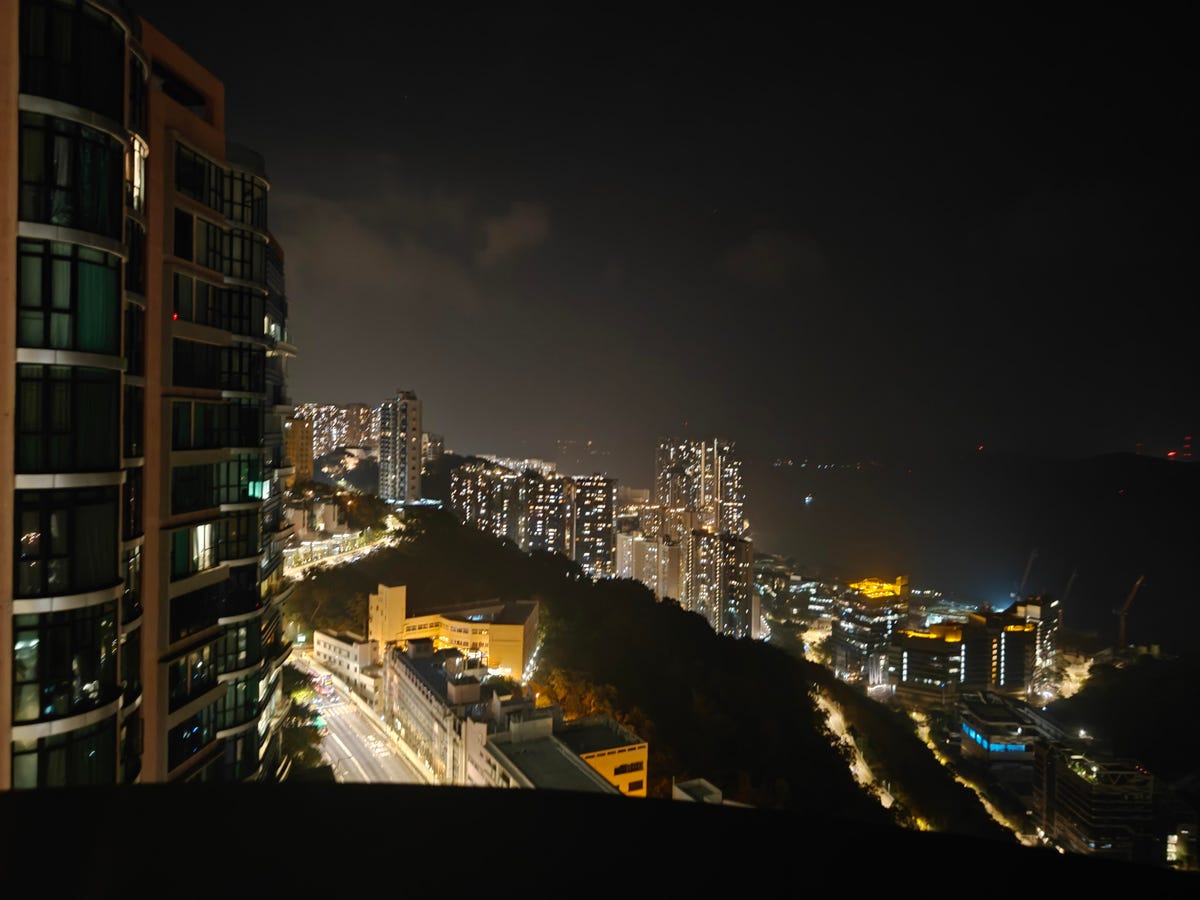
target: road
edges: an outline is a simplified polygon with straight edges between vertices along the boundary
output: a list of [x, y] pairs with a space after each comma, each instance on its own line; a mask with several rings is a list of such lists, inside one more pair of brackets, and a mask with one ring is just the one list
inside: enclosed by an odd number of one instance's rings
[[[365, 710], [344, 691], [335, 686], [331, 695], [313, 703], [327, 727], [327, 732], [322, 740], [321, 750], [326, 759], [333, 767], [335, 779], [340, 783], [381, 783], [426, 784], [428, 780], [384, 730], [377, 717]], [[324, 671], [302, 657], [294, 657], [290, 662], [309, 674]]]

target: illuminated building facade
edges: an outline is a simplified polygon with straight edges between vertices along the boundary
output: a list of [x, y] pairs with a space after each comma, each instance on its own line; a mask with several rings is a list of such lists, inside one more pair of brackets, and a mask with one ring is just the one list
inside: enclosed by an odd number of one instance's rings
[[647, 797], [648, 743], [608, 715], [598, 714], [570, 720], [553, 730], [555, 736], [626, 796]]
[[555, 475], [532, 480], [527, 485], [527, 549], [551, 551], [574, 558], [575, 486], [573, 479]]
[[1011, 611], [1001, 614], [985, 611], [969, 614], [962, 630], [960, 675], [962, 689], [986, 688], [1009, 696], [1024, 697], [1031, 691], [1034, 682], [1037, 635], [1037, 625], [1017, 616]]
[[0, 290], [16, 313], [0, 332], [3, 406], [16, 424], [15, 441], [0, 443], [0, 507], [10, 511], [17, 536], [0, 555], [5, 587], [0, 595], [0, 670], [13, 673], [0, 694], [0, 789], [189, 780], [246, 780], [275, 777], [281, 760], [278, 738], [279, 672], [288, 650], [280, 625], [282, 547], [290, 532], [282, 517], [280, 483], [290, 472], [281, 423], [292, 412], [286, 392], [287, 314], [282, 251], [266, 226], [268, 182], [261, 157], [225, 140], [223, 85], [148, 23], [107, 2], [26, 0], [1, 7], [0, 143], [12, 165], [0, 179]]
[[639, 532], [617, 533], [617, 554], [616, 577], [636, 580], [649, 587], [659, 601], [667, 598], [678, 599], [680, 595], [679, 575], [681, 571], [680, 552], [681, 545], [661, 536], [649, 537]]
[[450, 506], [463, 521], [494, 537], [511, 540], [525, 550], [527, 520], [526, 499], [527, 479], [521, 474], [498, 465], [486, 463], [473, 463], [457, 467], [451, 473]]
[[289, 489], [296, 481], [312, 483], [314, 475], [313, 437], [311, 420], [302, 418], [292, 417], [283, 421], [286, 456], [295, 468], [294, 474], [286, 479], [286, 485]]
[[398, 503], [412, 503], [421, 499], [422, 439], [422, 404], [413, 391], [401, 390], [391, 399], [384, 401], [380, 408], [379, 469], [379, 494], [381, 498]]
[[740, 535], [746, 531], [744, 512], [745, 496], [742, 478], [742, 466], [733, 442], [715, 438], [707, 441], [668, 439], [661, 440], [656, 450], [655, 467], [654, 502], [663, 508], [665, 532], [674, 539], [680, 539], [689, 531], [696, 529]]
[[694, 530], [684, 537], [681, 547], [680, 601], [683, 608], [703, 616], [717, 633], [757, 639], [761, 636], [761, 615], [759, 598], [754, 589], [752, 545], [749, 541], [730, 534]]
[[922, 629], [898, 627], [887, 645], [888, 665], [888, 679], [894, 687], [896, 697], [904, 702], [916, 705], [931, 703], [944, 705], [956, 697], [961, 681], [962, 629], [959, 624], [937, 623]]
[[646, 746], [637, 736], [613, 722], [606, 741], [597, 740], [600, 721], [586, 723], [574, 737], [584, 740], [590, 760], [586, 761], [557, 733], [562, 726], [558, 707], [538, 708], [532, 699], [500, 693], [483, 681], [488, 673], [455, 649], [437, 648], [429, 640], [415, 639], [402, 646], [390, 646], [385, 663], [381, 707], [384, 722], [423, 763], [427, 779], [433, 784], [505, 788], [548, 789], [616, 794], [644, 779]]
[[907, 594], [888, 590], [874, 590], [878, 582], [870, 582], [867, 593], [852, 588], [842, 593], [834, 605], [829, 644], [832, 666], [838, 677], [851, 683], [864, 683], [871, 687], [889, 684], [888, 652], [898, 626], [906, 616], [908, 604]]
[[616, 480], [600, 474], [572, 477], [574, 496], [573, 510], [574, 518], [572, 529], [574, 540], [574, 559], [586, 573], [595, 578], [612, 577], [615, 569], [616, 509]]
[[295, 407], [295, 416], [311, 423], [314, 458], [323, 456], [342, 446], [346, 446], [348, 425], [346, 412], [343, 407], [330, 404], [302, 403]]
[[359, 447], [369, 445], [372, 441], [372, 431], [374, 419], [374, 411], [372, 407], [359, 403], [351, 403], [342, 406], [345, 419], [345, 431], [344, 446]]

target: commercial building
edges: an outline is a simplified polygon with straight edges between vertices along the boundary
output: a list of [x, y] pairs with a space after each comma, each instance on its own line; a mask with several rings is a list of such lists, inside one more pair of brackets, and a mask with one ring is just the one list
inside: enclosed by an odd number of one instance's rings
[[1153, 830], [1155, 783], [1153, 775], [1132, 761], [1112, 758], [1093, 752], [1072, 743], [1045, 742], [1035, 745], [1033, 792], [1034, 814], [1045, 836], [1071, 853], [1129, 861], [1162, 863], [1166, 854]]
[[412, 390], [401, 390], [380, 405], [379, 470], [379, 497], [397, 503], [413, 503], [421, 499], [422, 444], [422, 404]]
[[0, 506], [17, 536], [0, 553], [0, 671], [12, 672], [11, 688], [0, 689], [0, 789], [189, 780], [245, 780], [276, 776], [279, 771], [280, 668], [289, 650], [280, 625], [282, 549], [291, 532], [282, 515], [280, 485], [291, 473], [281, 423], [292, 411], [286, 391], [288, 344], [283, 252], [266, 222], [269, 184], [262, 157], [226, 140], [224, 86], [165, 36], [115, 3], [23, 1], [0, 6], [0, 147], [10, 164], [0, 175], [0, 294], [16, 313], [0, 325], [0, 404], [16, 431], [0, 444]]

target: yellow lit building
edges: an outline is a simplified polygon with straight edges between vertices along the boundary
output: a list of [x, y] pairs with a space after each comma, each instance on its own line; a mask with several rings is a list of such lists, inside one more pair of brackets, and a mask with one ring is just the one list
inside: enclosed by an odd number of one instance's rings
[[869, 578], [847, 585], [852, 589], [864, 595], [870, 599], [879, 599], [887, 597], [907, 597], [909, 588], [907, 576], [899, 576], [895, 582], [887, 582], [874, 578]]
[[406, 611], [407, 590], [405, 585], [391, 586], [380, 584], [377, 591], [369, 595], [368, 618], [368, 639], [375, 643], [377, 655], [383, 657], [385, 645], [403, 640]]
[[555, 732], [555, 736], [626, 796], [647, 797], [648, 743], [607, 715], [592, 715], [566, 722]]
[[389, 643], [405, 643], [418, 638], [431, 638], [435, 650], [455, 648], [468, 657], [482, 659], [490, 670], [521, 679], [536, 646], [539, 605], [534, 601], [501, 602], [496, 601], [447, 607], [419, 615], [409, 615], [406, 587], [381, 585], [370, 595], [368, 609], [368, 636], [382, 647]]

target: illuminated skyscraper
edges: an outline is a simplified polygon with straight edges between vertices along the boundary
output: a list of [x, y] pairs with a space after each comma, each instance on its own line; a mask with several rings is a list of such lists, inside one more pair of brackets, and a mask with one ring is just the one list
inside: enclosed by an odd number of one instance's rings
[[728, 533], [717, 533], [696, 529], [685, 536], [680, 557], [680, 600], [683, 607], [704, 617], [716, 632], [736, 637], [760, 638], [761, 634], [761, 616], [758, 596], [754, 591], [752, 546], [748, 540]]
[[422, 404], [412, 390], [400, 390], [394, 397], [383, 402], [380, 407], [380, 438], [379, 495], [384, 499], [395, 502], [408, 503], [421, 499], [422, 443]]
[[679, 598], [683, 606], [704, 616], [718, 633], [757, 638], [762, 634], [758, 597], [753, 590], [752, 553], [744, 512], [745, 498], [740, 461], [733, 442], [717, 438], [708, 440], [666, 439], [659, 442], [655, 456], [654, 521], [661, 522], [659, 535], [680, 547]]
[[574, 490], [574, 559], [586, 572], [594, 577], [610, 577], [615, 573], [616, 505], [616, 479], [599, 474], [584, 476], [573, 476]]
[[527, 549], [552, 551], [574, 558], [574, 507], [575, 487], [573, 479], [557, 475], [533, 478], [527, 488], [526, 500], [527, 508]]
[[655, 461], [654, 501], [663, 508], [665, 520], [664, 527], [670, 537], [680, 539], [692, 529], [741, 535], [746, 529], [744, 514], [745, 497], [742, 479], [741, 460], [736, 454], [734, 442], [718, 439], [704, 441], [665, 439], [658, 444]]

